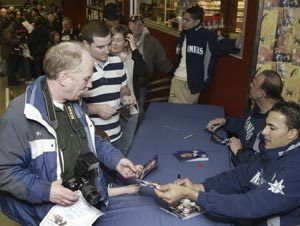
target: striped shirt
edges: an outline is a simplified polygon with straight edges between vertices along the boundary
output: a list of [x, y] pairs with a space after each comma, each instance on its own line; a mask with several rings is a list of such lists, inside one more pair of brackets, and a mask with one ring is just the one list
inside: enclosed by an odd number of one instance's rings
[[[113, 107], [120, 104], [120, 94], [121, 88], [127, 84], [127, 79], [124, 65], [119, 56], [109, 55], [108, 60], [102, 65], [99, 63], [95, 63], [94, 68], [94, 72], [92, 76], [92, 88], [85, 95], [84, 99], [87, 103], [100, 104], [105, 104], [109, 105]], [[108, 119], [103, 119], [96, 115], [92, 115], [90, 116], [96, 127], [97, 127], [106, 132], [110, 138], [110, 141], [113, 142], [119, 139], [122, 135], [120, 124], [120, 117], [119, 112]]]

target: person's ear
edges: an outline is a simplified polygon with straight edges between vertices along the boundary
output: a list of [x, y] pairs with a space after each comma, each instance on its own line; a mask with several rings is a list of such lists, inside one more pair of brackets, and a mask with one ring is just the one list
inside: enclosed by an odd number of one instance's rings
[[60, 84], [60, 85], [65, 86], [66, 86], [67, 82], [69, 78], [68, 72], [67, 71], [64, 71], [60, 72], [58, 76], [58, 80]]
[[266, 93], [263, 89], [259, 89], [258, 94], [259, 92], [259, 97], [264, 97], [265, 98], [266, 97]]
[[82, 42], [84, 47], [88, 49], [89, 49], [90, 45], [86, 40], [83, 40]]
[[292, 141], [298, 138], [299, 134], [299, 131], [298, 130], [294, 128], [295, 129], [290, 129], [288, 132], [288, 138]]

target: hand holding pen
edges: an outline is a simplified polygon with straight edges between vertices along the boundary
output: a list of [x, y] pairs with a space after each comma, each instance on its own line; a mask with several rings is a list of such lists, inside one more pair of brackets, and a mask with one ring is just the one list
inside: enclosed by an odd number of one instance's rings
[[182, 178], [184, 179], [180, 179], [178, 180], [177, 178], [177, 182], [176, 184], [181, 186], [189, 188], [197, 191], [199, 190], [197, 186], [198, 185], [193, 183], [187, 178]]

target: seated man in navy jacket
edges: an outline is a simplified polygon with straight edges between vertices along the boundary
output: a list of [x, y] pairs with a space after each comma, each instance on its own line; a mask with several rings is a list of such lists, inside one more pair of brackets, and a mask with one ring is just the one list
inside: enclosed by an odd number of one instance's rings
[[259, 141], [257, 138], [264, 127], [266, 118], [269, 111], [274, 105], [276, 103], [282, 100], [281, 93], [283, 88], [283, 84], [280, 75], [276, 72], [272, 70], [264, 70], [255, 77], [250, 85], [249, 98], [254, 102], [254, 107], [245, 115], [239, 118], [228, 117], [226, 118], [217, 118], [208, 122], [207, 127], [208, 130], [213, 131], [219, 126], [224, 126], [226, 131], [230, 132], [237, 137], [231, 137], [228, 144], [233, 154], [232, 159], [233, 164], [236, 165], [247, 162], [252, 161], [259, 152], [258, 145]]
[[253, 162], [246, 164], [241, 164], [232, 170], [207, 179], [203, 183], [197, 184], [193, 184], [189, 179], [183, 179], [173, 183], [161, 186], [161, 190], [155, 190], [157, 195], [169, 203], [174, 203], [184, 198], [188, 198], [194, 201], [205, 209], [208, 214], [226, 218], [233, 221], [249, 221], [257, 225], [263, 225], [294, 226], [300, 224], [300, 141], [299, 137], [300, 121], [300, 104], [285, 102], [280, 102], [275, 105], [268, 115], [266, 121], [266, 125], [262, 132], [264, 139], [261, 143], [262, 154], [262, 158], [258, 158]]

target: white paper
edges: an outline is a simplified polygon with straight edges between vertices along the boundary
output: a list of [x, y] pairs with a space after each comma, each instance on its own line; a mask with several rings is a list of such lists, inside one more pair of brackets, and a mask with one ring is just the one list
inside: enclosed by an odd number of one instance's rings
[[22, 24], [29, 33], [31, 33], [31, 32], [33, 29], [32, 25], [27, 21], [23, 21]]
[[76, 191], [80, 197], [78, 201], [71, 206], [66, 206], [68, 207], [57, 205], [53, 206], [44, 218], [40, 224], [40, 226], [81, 226], [85, 225], [86, 226], [91, 226], [96, 219], [104, 214], [99, 210], [94, 207], [89, 205], [85, 200], [82, 195], [81, 191]]

